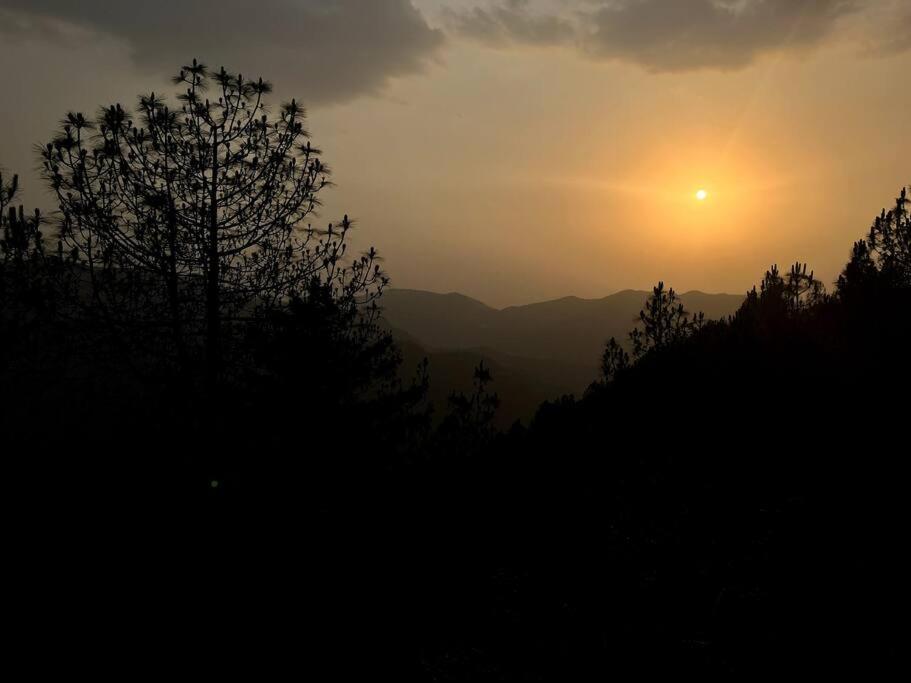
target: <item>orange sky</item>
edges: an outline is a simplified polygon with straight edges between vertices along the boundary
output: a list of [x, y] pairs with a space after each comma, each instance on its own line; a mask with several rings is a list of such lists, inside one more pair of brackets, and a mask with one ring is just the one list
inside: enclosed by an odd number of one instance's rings
[[[806, 260], [826, 282], [831, 282], [874, 216], [910, 180], [911, 53], [880, 38], [902, 18], [903, 3], [878, 0], [830, 21], [800, 45], [777, 45], [773, 27], [757, 37], [755, 53], [743, 54], [705, 34], [716, 63], [668, 72], [665, 53], [631, 53], [623, 46], [607, 43], [611, 52], [597, 55], [579, 39], [515, 38], [493, 41], [470, 35], [444, 0], [425, 1], [404, 8], [430, 35], [440, 37], [418, 67], [403, 67], [361, 91], [312, 97], [310, 128], [335, 173], [336, 188], [326, 198], [325, 221], [347, 211], [360, 222], [357, 246], [378, 245], [396, 286], [462, 292], [498, 306], [569, 295], [597, 297], [625, 288], [646, 288], [661, 278], [679, 290], [743, 292], [772, 264]], [[23, 68], [0, 76], [0, 86], [9, 95], [0, 114], [0, 164], [27, 175], [35, 165], [30, 146], [47, 136], [66, 109], [94, 110], [97, 105], [161, 87], [163, 79], [135, 56], [132, 34], [120, 35], [111, 27], [78, 26], [52, 47], [41, 32], [0, 42], [0, 58]], [[307, 74], [293, 70], [274, 78], [279, 97], [307, 99]], [[548, 17], [548, 1], [504, 3], [535, 18]], [[46, 202], [31, 182], [29, 201]], [[693, 197], [701, 187], [710, 193], [705, 203]], [[696, 8], [710, 0], [683, 0]]]

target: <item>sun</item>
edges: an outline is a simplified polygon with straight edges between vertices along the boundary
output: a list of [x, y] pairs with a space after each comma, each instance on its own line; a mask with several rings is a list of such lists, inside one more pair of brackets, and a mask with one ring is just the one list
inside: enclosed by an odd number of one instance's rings
[[706, 200], [709, 196], [707, 190], [701, 189], [695, 193], [695, 197], [698, 201], [702, 202]]

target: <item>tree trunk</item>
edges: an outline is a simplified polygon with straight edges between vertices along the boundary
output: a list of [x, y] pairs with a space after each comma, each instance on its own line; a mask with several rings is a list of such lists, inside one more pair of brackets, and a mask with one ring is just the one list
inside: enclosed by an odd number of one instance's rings
[[212, 181], [210, 191], [210, 210], [208, 240], [208, 275], [206, 305], [207, 331], [207, 379], [210, 389], [215, 387], [221, 370], [220, 325], [220, 269], [218, 243], [218, 210], [217, 195], [219, 164], [218, 153], [219, 145], [217, 128], [213, 133], [213, 144]]
[[177, 241], [176, 210], [171, 199], [169, 208], [168, 225], [169, 256], [168, 260], [167, 285], [172, 331], [178, 356], [178, 361], [181, 373], [185, 375], [189, 368], [189, 361], [187, 357], [186, 346], [180, 312], [179, 289], [177, 269]]

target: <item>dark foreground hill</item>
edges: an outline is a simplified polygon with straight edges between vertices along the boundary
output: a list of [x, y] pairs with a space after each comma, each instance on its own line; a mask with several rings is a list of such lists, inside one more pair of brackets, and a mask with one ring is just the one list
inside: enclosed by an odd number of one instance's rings
[[426, 358], [429, 364], [430, 381], [427, 398], [434, 407], [434, 421], [438, 422], [448, 411], [448, 399], [452, 392], [471, 393], [474, 370], [483, 362], [494, 378], [493, 389], [501, 401], [494, 421], [498, 428], [507, 429], [517, 420], [529, 421], [543, 401], [566, 394], [580, 394], [596, 377], [588, 365], [569, 363], [561, 361], [513, 356], [488, 347], [431, 351], [406, 333], [395, 330], [394, 335], [403, 359], [402, 369], [405, 377]]
[[[397, 354], [386, 335], [362, 339], [360, 317], [351, 326], [322, 288], [244, 329], [231, 378], [197, 389], [177, 376], [128, 374], [127, 362], [145, 358], [116, 344], [133, 339], [153, 369], [167, 368], [145, 326], [110, 337], [33, 302], [43, 280], [18, 276], [45, 261], [12, 259], [11, 283], [24, 285], [1, 315], [0, 386], [5, 510], [11, 526], [13, 646], [32, 665], [113, 662], [120, 672], [194, 654], [205, 665], [303, 670], [316, 680], [479, 681], [558, 681], [779, 678], [782, 672], [805, 678], [893, 679], [905, 660], [906, 564], [901, 557], [909, 512], [905, 468], [911, 336], [911, 232], [904, 191], [895, 212], [876, 219], [868, 240], [857, 242], [834, 291], [828, 294], [805, 266], [769, 270], [731, 319], [700, 325], [683, 318], [662, 287], [655, 287], [632, 358], [609, 354], [604, 378], [578, 399], [552, 397], [527, 424], [499, 434], [491, 427], [483, 372], [477, 372], [478, 393], [458, 401], [432, 430], [423, 409], [423, 388], [396, 385]], [[456, 309], [488, 320], [482, 334], [509, 327], [499, 319], [533, 317], [541, 340], [577, 337], [580, 317], [542, 313], [592, 306], [578, 300], [497, 312], [459, 298]], [[479, 345], [472, 350], [433, 350], [431, 360], [468, 380], [472, 354], [490, 355], [500, 389], [527, 401], [528, 384], [505, 368], [535, 359]], [[455, 327], [469, 344], [487, 341], [468, 323]], [[401, 355], [425, 353], [422, 342]]]
[[[406, 369], [410, 369], [425, 356], [429, 358], [431, 373], [431, 400], [439, 407], [451, 391], [467, 391], [470, 387], [473, 368], [483, 360], [494, 376], [494, 389], [503, 401], [497, 418], [501, 426], [507, 426], [517, 419], [529, 420], [543, 400], [566, 394], [581, 395], [598, 374], [600, 358], [606, 340], [612, 337], [625, 341], [648, 295], [645, 291], [626, 290], [600, 299], [589, 300], [572, 297], [528, 305], [496, 309], [459, 293], [441, 294], [416, 290], [394, 289], [386, 292], [383, 299], [383, 315], [402, 349]], [[734, 313], [743, 301], [743, 296], [692, 291], [681, 296], [683, 304], [691, 312], [702, 312], [710, 319], [719, 319]]]

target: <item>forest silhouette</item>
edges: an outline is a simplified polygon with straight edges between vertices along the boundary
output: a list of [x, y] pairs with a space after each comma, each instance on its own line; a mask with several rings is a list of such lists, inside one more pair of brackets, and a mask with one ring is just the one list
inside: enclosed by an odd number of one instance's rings
[[592, 680], [613, 676], [882, 674], [895, 670], [902, 654], [904, 470], [911, 333], [911, 222], [906, 189], [859, 237], [837, 282], [827, 289], [804, 263], [770, 268], [732, 316], [716, 320], [685, 308], [675, 290], [659, 282], [625, 338], [605, 340], [600, 373], [581, 396], [553, 396], [528, 422], [497, 428], [497, 377], [481, 362], [470, 389], [432, 406], [433, 364], [403, 364], [403, 353], [381, 319], [386, 277], [376, 250], [350, 253], [351, 220], [313, 225], [331, 174], [306, 132], [303, 108], [294, 100], [273, 111], [264, 106], [272, 86], [194, 62], [178, 73], [176, 104], [157, 94], [141, 96], [136, 110], [107, 105], [94, 118], [71, 112], [40, 153], [42, 177], [58, 202], [47, 216], [20, 208], [18, 177], [0, 177], [0, 387], [7, 509], [14, 528], [15, 605], [21, 634], [48, 633], [38, 641], [21, 638], [34, 661], [87, 662], [100, 655], [117, 671], [147, 670], [188, 654], [220, 664], [252, 663], [260, 675], [288, 668], [322, 681], [393, 675], [400, 680]]

